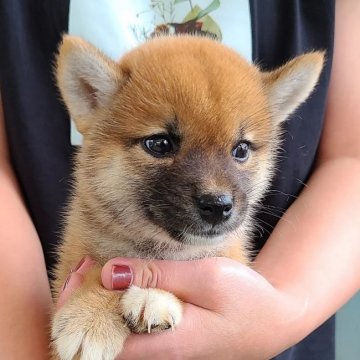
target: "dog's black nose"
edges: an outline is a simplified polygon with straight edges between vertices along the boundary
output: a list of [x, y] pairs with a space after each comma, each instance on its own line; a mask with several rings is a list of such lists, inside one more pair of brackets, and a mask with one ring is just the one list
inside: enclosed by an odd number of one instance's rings
[[214, 225], [218, 224], [228, 219], [231, 215], [233, 207], [233, 200], [232, 196], [223, 194], [219, 195], [207, 194], [201, 196], [197, 198], [197, 203], [201, 217], [202, 219], [211, 224]]

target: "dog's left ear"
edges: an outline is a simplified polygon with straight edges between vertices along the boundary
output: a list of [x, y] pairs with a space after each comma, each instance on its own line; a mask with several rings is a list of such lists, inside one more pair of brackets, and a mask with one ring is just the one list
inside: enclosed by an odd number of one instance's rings
[[126, 79], [126, 77], [122, 72], [119, 65], [83, 39], [76, 37], [67, 35], [63, 37], [63, 41], [59, 48], [56, 65], [56, 75], [58, 84], [63, 98], [72, 118], [75, 122], [78, 131], [84, 135], [96, 119], [96, 111], [107, 106]]
[[324, 62], [324, 52], [312, 52], [297, 57], [275, 70], [262, 73], [263, 81], [267, 92], [274, 121], [278, 124], [284, 121], [300, 104], [306, 100], [313, 90], [318, 81]]

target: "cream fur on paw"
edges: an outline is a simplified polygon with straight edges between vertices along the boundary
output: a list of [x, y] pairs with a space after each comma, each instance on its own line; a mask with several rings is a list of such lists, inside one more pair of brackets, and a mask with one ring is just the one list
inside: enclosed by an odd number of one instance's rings
[[[122, 350], [123, 344], [130, 331], [125, 325], [120, 311], [119, 300], [121, 294], [117, 293], [113, 293], [103, 290], [99, 290], [93, 293], [88, 292], [85, 296], [77, 296], [69, 300], [55, 315], [52, 327], [52, 339], [57, 355], [54, 359], [67, 360], [77, 359], [84, 360], [114, 360], [117, 354]], [[103, 292], [100, 296], [99, 292]]]
[[154, 332], [164, 330], [171, 328], [173, 329], [180, 323], [182, 316], [182, 302], [171, 293], [158, 289], [144, 289], [134, 286], [132, 286], [124, 293], [120, 301], [123, 315], [127, 325], [132, 330], [130, 331], [138, 333], [149, 332]]

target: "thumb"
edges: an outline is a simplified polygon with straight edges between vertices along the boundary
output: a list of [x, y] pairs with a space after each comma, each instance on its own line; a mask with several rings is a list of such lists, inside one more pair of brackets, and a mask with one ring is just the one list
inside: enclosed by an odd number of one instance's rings
[[228, 273], [228, 268], [234, 263], [239, 267], [239, 263], [229, 259], [223, 258], [209, 258], [198, 260], [189, 261], [145, 260], [133, 258], [114, 258], [105, 264], [102, 270], [102, 281], [105, 288], [113, 290], [123, 290], [132, 285], [144, 288], [159, 288], [172, 293], [183, 301], [210, 309], [215, 305], [211, 303], [214, 296], [207, 296], [216, 291], [222, 286], [224, 271]]

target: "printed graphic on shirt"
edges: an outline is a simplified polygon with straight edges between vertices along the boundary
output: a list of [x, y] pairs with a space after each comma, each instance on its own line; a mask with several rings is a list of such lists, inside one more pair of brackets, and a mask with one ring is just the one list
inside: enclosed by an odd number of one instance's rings
[[[178, 0], [173, 2], [163, 1], [151, 1], [150, 9], [136, 15], [140, 17], [145, 13], [149, 11], [153, 14], [153, 22], [150, 27], [145, 24], [132, 26], [132, 30], [136, 38], [141, 42], [159, 35], [186, 34], [192, 34], [200, 36], [206, 36], [214, 39], [220, 41], [222, 40], [222, 34], [219, 26], [209, 14], [220, 7], [220, 0], [213, 0], [204, 10], [197, 4], [193, 5], [191, 0]], [[188, 12], [184, 18], [178, 19], [181, 14], [175, 11], [182, 2], [188, 3]]]
[[[249, 0], [120, 0], [71, 0], [69, 14], [69, 33], [84, 38], [102, 51], [114, 60], [118, 59], [126, 52], [150, 38], [160, 34], [174, 34], [189, 33], [212, 38], [225, 44], [237, 51], [250, 61], [252, 57], [251, 25]], [[83, 139], [72, 121], [71, 128], [71, 144], [76, 145], [81, 145]]]

